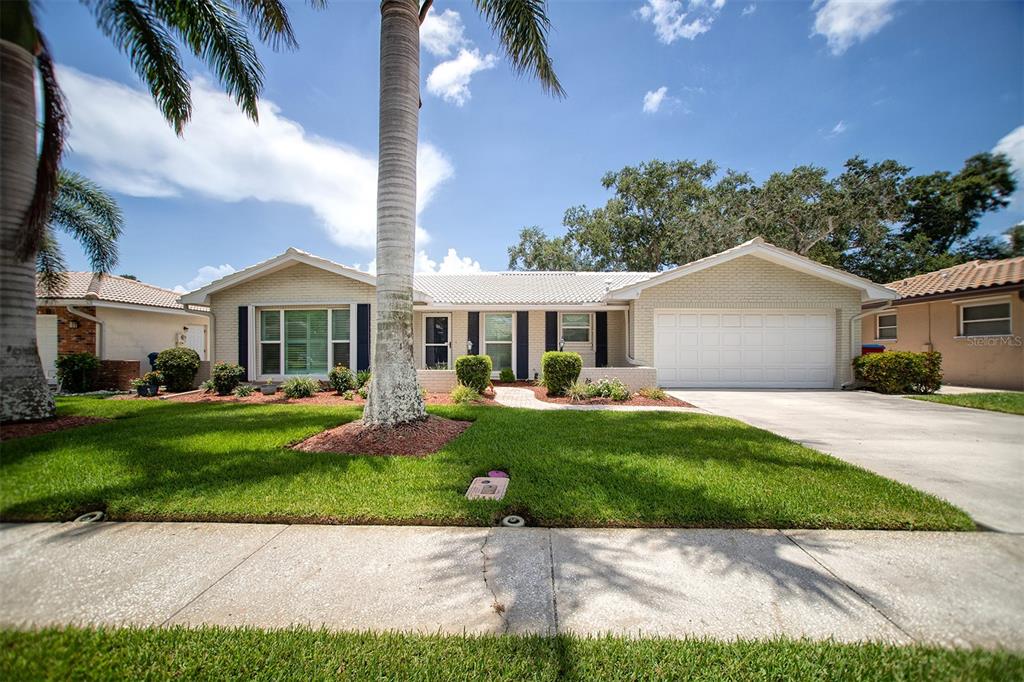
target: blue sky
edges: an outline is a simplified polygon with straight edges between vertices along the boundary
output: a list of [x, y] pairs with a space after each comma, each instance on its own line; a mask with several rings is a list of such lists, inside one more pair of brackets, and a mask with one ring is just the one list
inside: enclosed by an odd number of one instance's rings
[[[921, 172], [958, 169], [967, 156], [999, 146], [1024, 163], [1024, 2], [767, 2], [640, 0], [628, 2], [551, 2], [551, 52], [568, 98], [553, 100], [534, 82], [513, 76], [489, 30], [469, 3], [436, 0], [423, 46], [418, 267], [505, 269], [507, 249], [524, 225], [559, 232], [564, 209], [576, 204], [601, 205], [608, 198], [599, 181], [604, 172], [650, 159], [707, 158], [758, 178], [808, 162], [836, 170], [854, 153], [875, 160], [893, 158]], [[73, 148], [65, 162], [113, 190], [128, 219], [117, 272], [129, 272], [157, 285], [190, 287], [295, 246], [337, 261], [366, 267], [371, 263], [377, 132], [379, 4], [372, 2], [333, 2], [325, 12], [290, 4], [300, 50], [279, 53], [260, 47], [267, 80], [259, 128], [248, 122], [216, 88], [201, 63], [187, 61], [194, 80], [195, 117], [181, 141], [161, 122], [123, 56], [99, 33], [88, 11], [75, 2], [43, 3], [40, 20], [58, 60], [71, 108]], [[995, 233], [1024, 218], [1024, 199], [1019, 194], [1012, 208], [984, 220], [983, 232]], [[88, 269], [80, 251], [71, 243], [65, 246], [73, 269]]]

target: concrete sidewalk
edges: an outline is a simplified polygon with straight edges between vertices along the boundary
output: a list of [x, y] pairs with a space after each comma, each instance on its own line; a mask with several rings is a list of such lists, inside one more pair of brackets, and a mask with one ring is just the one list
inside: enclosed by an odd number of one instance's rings
[[276, 627], [298, 624], [344, 629], [393, 629], [429, 632], [560, 632], [760, 638], [781, 636], [1024, 648], [1024, 537], [989, 533], [630, 529], [530, 529], [167, 523], [51, 524], [0, 525], [0, 622], [8, 626], [78, 623], [121, 625], [213, 624]]

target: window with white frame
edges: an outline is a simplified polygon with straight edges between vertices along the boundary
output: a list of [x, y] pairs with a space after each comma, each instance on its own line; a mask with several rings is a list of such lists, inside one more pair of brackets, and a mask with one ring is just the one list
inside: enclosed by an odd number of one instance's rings
[[1011, 334], [1011, 309], [1010, 302], [968, 304], [960, 305], [960, 336], [988, 336], [1007, 335]]
[[261, 309], [259, 315], [259, 339], [260, 371], [261, 375], [325, 375], [330, 367], [339, 364], [351, 366], [351, 312], [349, 306], [326, 309]]
[[877, 325], [876, 332], [876, 339], [883, 340], [893, 340], [897, 339], [897, 314], [886, 314], [876, 316]]
[[591, 339], [591, 313], [561, 313], [561, 320], [562, 340], [567, 343], [589, 343]]

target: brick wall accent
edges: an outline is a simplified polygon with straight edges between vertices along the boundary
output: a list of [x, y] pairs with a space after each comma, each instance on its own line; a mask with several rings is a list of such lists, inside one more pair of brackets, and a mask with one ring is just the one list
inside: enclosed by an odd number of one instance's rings
[[[58, 355], [65, 355], [85, 352], [97, 354], [97, 326], [95, 322], [74, 315], [68, 311], [66, 306], [37, 306], [37, 314], [57, 315]], [[95, 316], [96, 311], [94, 307], [76, 308], [86, 314]]]
[[810, 309], [834, 312], [836, 321], [835, 388], [852, 379], [851, 348], [860, 346], [860, 326], [854, 331], [855, 338], [851, 339], [851, 318], [862, 310], [860, 290], [796, 271], [755, 256], [746, 256], [643, 290], [633, 307], [635, 361], [650, 365], [654, 364], [654, 327], [653, 318], [655, 309]]
[[141, 373], [140, 362], [136, 361], [114, 360], [101, 360], [94, 384], [94, 390], [128, 390], [132, 379], [139, 377]]

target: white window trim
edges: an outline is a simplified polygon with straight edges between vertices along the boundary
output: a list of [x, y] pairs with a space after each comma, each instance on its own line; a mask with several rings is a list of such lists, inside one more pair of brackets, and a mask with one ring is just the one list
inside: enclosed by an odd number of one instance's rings
[[[559, 341], [564, 344], [564, 347], [570, 349], [593, 349], [595, 346], [595, 316], [593, 312], [584, 311], [558, 310], [558, 333]], [[585, 312], [588, 316], [588, 341], [568, 341], [564, 340], [564, 336], [562, 318], [563, 314], [584, 314]], [[571, 326], [568, 328], [583, 328]]]
[[[448, 361], [448, 370], [454, 370], [454, 360], [452, 357], [452, 329], [453, 321], [451, 313], [435, 312], [424, 312], [421, 317], [420, 352], [420, 367], [424, 369], [428, 369], [426, 362], [426, 319], [429, 317], [446, 317], [448, 321], [447, 329], [448, 333], [447, 343], [449, 360]], [[430, 344], [433, 345], [444, 345], [442, 344]]]
[[[516, 373], [517, 361], [517, 319], [518, 315], [513, 311], [491, 311], [482, 313], [480, 335], [481, 347], [480, 352], [485, 355], [489, 355], [487, 352], [487, 343], [507, 343], [505, 342], [488, 342], [486, 339], [486, 317], [490, 315], [510, 315], [512, 319], [511, 340], [511, 370]], [[498, 378], [500, 375], [500, 370], [494, 368], [491, 374], [492, 378]]]
[[[958, 326], [956, 338], [964, 339], [971, 338], [995, 338], [1013, 336], [1012, 303], [1009, 298], [999, 298], [967, 303], [962, 303], [958, 305]], [[966, 334], [964, 328], [964, 310], [967, 308], [988, 306], [1004, 304], [1008, 306], [1008, 314], [1004, 317], [989, 318], [965, 321], [969, 324], [973, 323], [999, 321], [1006, 320], [1009, 324], [1009, 329], [1006, 333], [972, 335]]]
[[[357, 352], [356, 325], [357, 302], [337, 302], [314, 305], [295, 305], [271, 304], [249, 307], [253, 312], [250, 316], [250, 337], [255, 342], [250, 344], [250, 377], [254, 376], [256, 381], [282, 381], [293, 376], [309, 376], [323, 380], [327, 379], [327, 373], [317, 374], [288, 375], [285, 371], [285, 333], [284, 312], [300, 310], [327, 310], [327, 360], [328, 372], [335, 366], [332, 322], [333, 310], [348, 306], [350, 334], [349, 342], [349, 367], [355, 371]], [[280, 335], [278, 340], [281, 372], [277, 374], [263, 374], [260, 349], [262, 342], [260, 320], [261, 312], [268, 311], [276, 310], [279, 314]]]
[[[898, 314], [894, 311], [885, 311], [887, 312], [877, 314], [875, 317], [876, 322], [875, 331], [875, 341], [897, 341], [899, 334], [899, 325]], [[890, 327], [894, 327], [896, 331], [896, 336], [889, 338], [885, 338], [881, 337], [880, 332], [882, 326], [880, 323], [880, 318], [884, 316], [888, 317], [891, 316], [896, 318], [896, 325], [886, 325], [886, 328]]]

